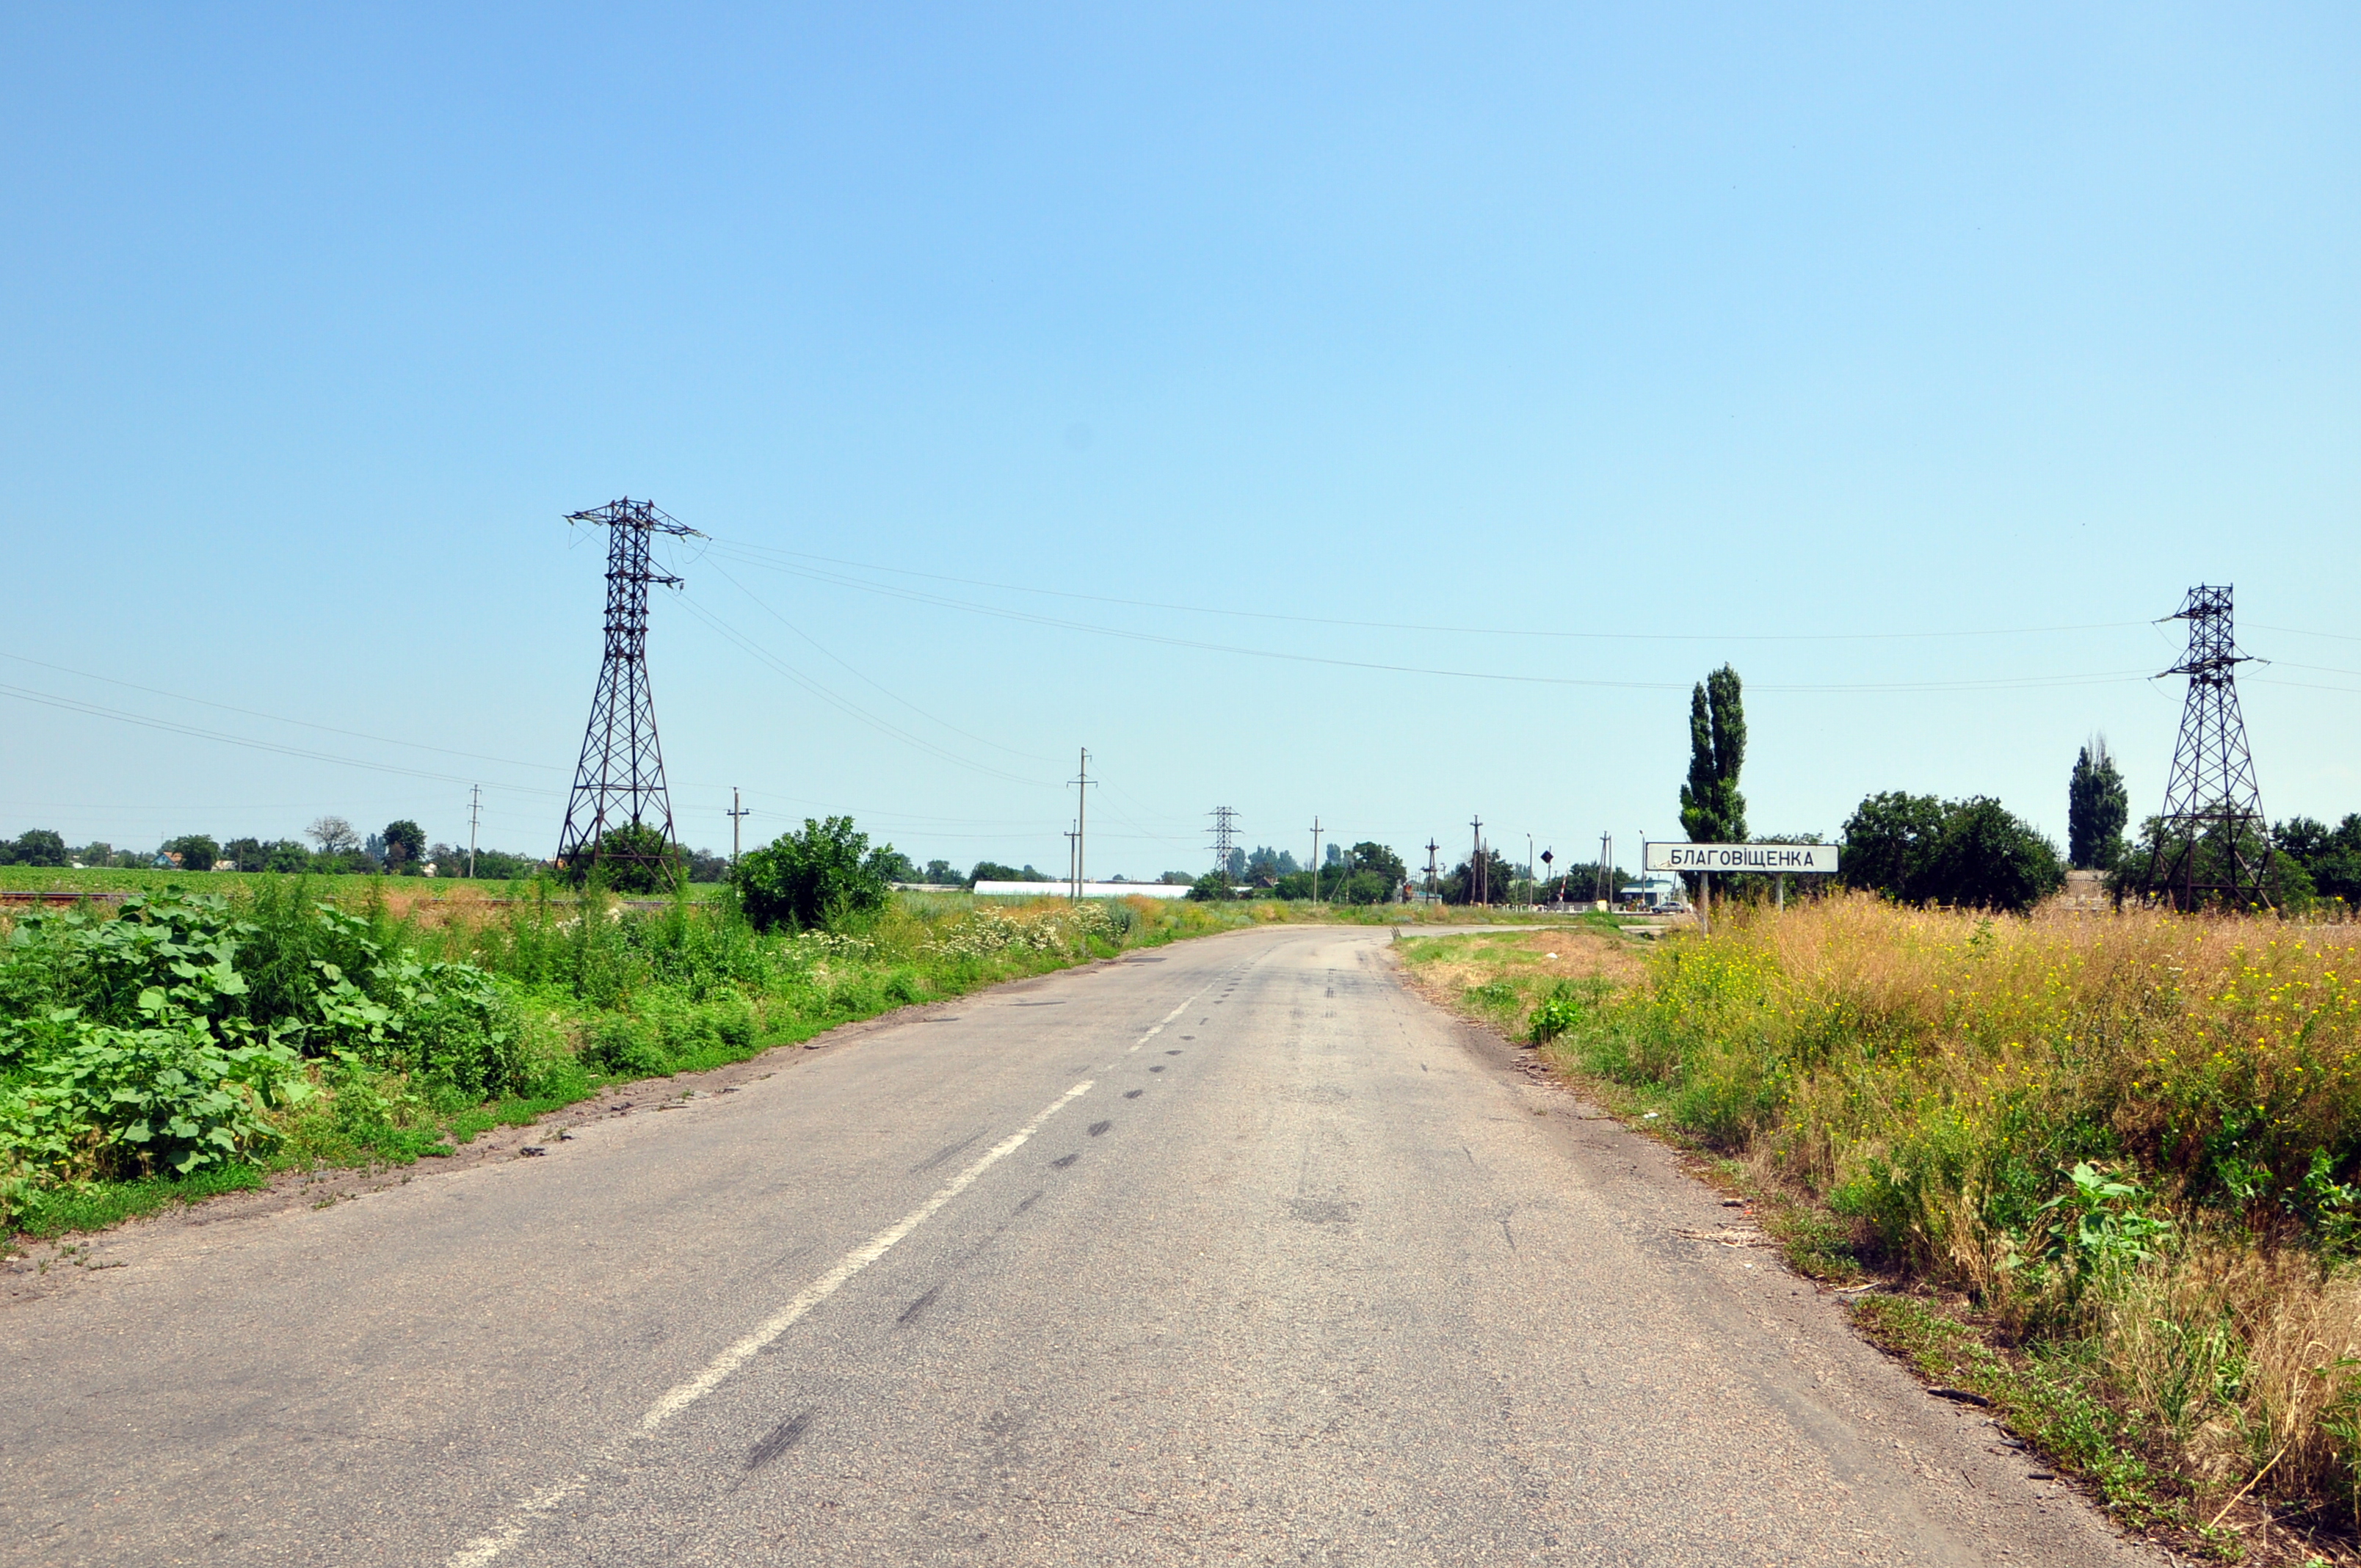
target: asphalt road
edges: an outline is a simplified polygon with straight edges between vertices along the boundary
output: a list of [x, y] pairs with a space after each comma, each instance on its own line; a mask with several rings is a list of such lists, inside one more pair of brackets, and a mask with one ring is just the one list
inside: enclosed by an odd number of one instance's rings
[[2144, 1563], [1973, 1412], [1936, 1400], [1845, 1328], [1839, 1306], [1760, 1250], [1681, 1234], [1726, 1230], [1730, 1214], [1657, 1149], [1515, 1071], [1502, 1050], [1411, 998], [1392, 977], [1382, 931], [1286, 927], [1213, 938], [993, 993], [809, 1054], [735, 1092], [589, 1124], [547, 1155], [434, 1176], [324, 1211], [124, 1232], [74, 1287], [0, 1311], [0, 1561], [63, 1564], [1433, 1563]]

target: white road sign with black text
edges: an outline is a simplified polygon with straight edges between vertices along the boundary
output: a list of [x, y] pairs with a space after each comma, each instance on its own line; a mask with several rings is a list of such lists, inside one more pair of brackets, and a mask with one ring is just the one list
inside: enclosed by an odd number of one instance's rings
[[1651, 842], [1644, 844], [1644, 867], [1648, 872], [1777, 873], [1782, 874], [1834, 874], [1838, 869], [1838, 847], [1833, 845], [1762, 843], [1729, 844], [1678, 842]]

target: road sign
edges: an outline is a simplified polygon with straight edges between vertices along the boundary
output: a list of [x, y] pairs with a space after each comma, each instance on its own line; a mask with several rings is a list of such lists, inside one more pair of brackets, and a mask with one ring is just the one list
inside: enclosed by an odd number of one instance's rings
[[1728, 844], [1677, 842], [1650, 842], [1644, 845], [1644, 868], [1650, 872], [1748, 872], [1790, 874], [1834, 874], [1838, 870], [1838, 847], [1830, 845], [1763, 843]]

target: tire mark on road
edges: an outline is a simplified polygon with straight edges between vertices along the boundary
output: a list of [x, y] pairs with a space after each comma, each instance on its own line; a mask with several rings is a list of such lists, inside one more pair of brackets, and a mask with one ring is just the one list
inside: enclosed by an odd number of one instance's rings
[[745, 1467], [750, 1472], [769, 1464], [801, 1439], [809, 1428], [817, 1412], [813, 1409], [807, 1409], [781, 1423], [752, 1446], [749, 1453]]

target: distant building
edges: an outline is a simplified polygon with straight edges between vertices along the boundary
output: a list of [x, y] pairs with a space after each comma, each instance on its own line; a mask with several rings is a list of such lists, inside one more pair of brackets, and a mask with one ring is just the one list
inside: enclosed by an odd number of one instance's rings
[[[1120, 882], [1085, 882], [1081, 892], [1085, 898], [1125, 896], [1167, 899], [1185, 898], [1191, 891], [1189, 885]], [[1063, 882], [984, 881], [977, 881], [972, 891], [979, 896], [1061, 897], [1070, 895], [1072, 884]]]

